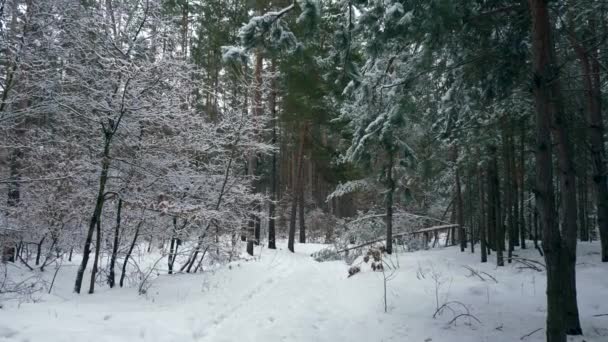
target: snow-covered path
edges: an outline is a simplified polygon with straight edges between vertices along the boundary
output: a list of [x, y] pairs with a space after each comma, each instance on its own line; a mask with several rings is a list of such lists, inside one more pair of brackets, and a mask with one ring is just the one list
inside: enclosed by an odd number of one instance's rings
[[[388, 283], [389, 312], [384, 314], [382, 274], [365, 269], [354, 277], [346, 278], [347, 266], [342, 262], [317, 263], [308, 256], [314, 246], [300, 246], [301, 253], [292, 254], [285, 251], [261, 250], [261, 257], [254, 260], [236, 262], [218, 271], [195, 275], [159, 276], [145, 296], [138, 296], [135, 289], [104, 289], [93, 295], [76, 296], [70, 293], [73, 270], [69, 267], [63, 270], [53, 296], [43, 296], [43, 302], [8, 306], [0, 311], [0, 341], [85, 341], [89, 342], [114, 341], [199, 341], [208, 342], [239, 341], [366, 341], [514, 341], [544, 325], [544, 274], [530, 270], [521, 270], [514, 264], [497, 270], [492, 262], [482, 265], [477, 260], [478, 256], [459, 252], [455, 248], [403, 254], [398, 259], [399, 268], [396, 278]], [[587, 244], [579, 248], [581, 253], [578, 272], [580, 310], [587, 341], [608, 342], [608, 317], [592, 317], [608, 311], [608, 301], [597, 299], [608, 298], [608, 266], [597, 262], [596, 246]], [[454, 314], [448, 311], [433, 320], [437, 299], [441, 302], [461, 301], [481, 323], [465, 317], [448, 325]], [[472, 276], [464, 264], [496, 277], [498, 283]], [[540, 331], [523, 340], [528, 341], [543, 341], [544, 332]], [[534, 257], [534, 251], [527, 251], [526, 257]]]

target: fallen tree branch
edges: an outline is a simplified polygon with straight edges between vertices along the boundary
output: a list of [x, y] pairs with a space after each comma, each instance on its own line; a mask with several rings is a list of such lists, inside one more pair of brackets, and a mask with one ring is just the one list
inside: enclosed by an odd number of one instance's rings
[[524, 340], [525, 338], [529, 337], [535, 333], [539, 331], [543, 330], [543, 328], [539, 328], [527, 334], [522, 336], [520, 339], [520, 340]]
[[458, 318], [463, 317], [467, 317], [472, 318], [478, 322], [480, 325], [481, 323], [481, 321], [473, 315], [468, 313], [463, 313], [454, 317], [448, 324], [449, 325], [455, 322]]

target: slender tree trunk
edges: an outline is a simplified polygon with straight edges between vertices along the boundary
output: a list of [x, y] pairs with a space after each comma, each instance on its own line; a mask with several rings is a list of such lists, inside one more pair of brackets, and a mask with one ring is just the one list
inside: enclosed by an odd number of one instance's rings
[[519, 220], [520, 232], [519, 230], [520, 245], [521, 249], [526, 249], [526, 245], [525, 234], [526, 230], [525, 213], [524, 194], [525, 196], [525, 176], [526, 172], [525, 161], [525, 141], [526, 125], [524, 120], [521, 125], [520, 157], [519, 187], [520, 189], [519, 194], [520, 192], [520, 213]]
[[37, 249], [35, 261], [35, 265], [37, 266], [39, 265], [42, 251], [42, 246], [46, 238], [46, 233], [42, 238], [37, 245]]
[[306, 243], [306, 238], [305, 215], [305, 206], [304, 189], [305, 179], [302, 174], [301, 180], [300, 178], [299, 182], [300, 184], [298, 192], [299, 204], [299, 243]]
[[385, 200], [386, 208], [386, 214], [385, 218], [386, 228], [386, 253], [390, 255], [393, 250], [392, 244], [393, 212], [393, 199], [395, 188], [395, 183], [393, 178], [394, 156], [394, 152], [389, 150], [388, 155], [388, 162], [386, 168], [386, 182], [387, 192]]
[[503, 129], [503, 157], [505, 174], [504, 181], [504, 195], [505, 199], [504, 203], [505, 219], [506, 222], [508, 243], [507, 256], [508, 263], [512, 263], [512, 253], [514, 249], [513, 238], [513, 196], [513, 182], [511, 164], [511, 158], [510, 154], [511, 150], [510, 145], [510, 123], [507, 123]]
[[292, 184], [293, 190], [293, 195], [291, 211], [290, 223], [288, 239], [288, 249], [292, 252], [294, 252], [294, 248], [296, 227], [297, 201], [298, 203], [298, 192], [300, 180], [302, 178], [303, 166], [304, 143], [306, 127], [304, 123], [301, 128], [300, 137], [300, 144], [298, 153], [297, 164], [296, 169], [297, 167], [296, 175], [293, 180]]
[[497, 260], [497, 266], [504, 266], [504, 260], [503, 256], [505, 241], [505, 235], [503, 222], [501, 212], [500, 189], [500, 184], [498, 174], [497, 150], [495, 146], [490, 146], [490, 153], [492, 157], [491, 166], [491, 172], [490, 179], [492, 186], [492, 199], [491, 204], [494, 208], [490, 209], [494, 211], [493, 215], [494, 222], [493, 226], [494, 230], [494, 242]]
[[[269, 208], [268, 237], [268, 249], [276, 249], [275, 213], [277, 197], [277, 154], [273, 150], [272, 154], [271, 171], [270, 179], [271, 185]], [[276, 146], [277, 140], [277, 126], [276, 103], [277, 89], [276, 78], [274, 75], [276, 68], [275, 61], [272, 59], [271, 66], [271, 73], [273, 74], [270, 99], [269, 98], [271, 114], [272, 136], [271, 144]]]
[[[277, 197], [277, 155], [275, 151], [272, 152], [271, 173], [270, 178], [271, 185], [269, 209], [268, 235], [268, 249], [276, 249], [275, 213]], [[271, 91], [269, 102], [271, 113], [272, 137], [271, 142], [273, 146], [277, 144], [277, 127], [276, 102], [277, 90], [276, 77], [274, 76], [276, 69], [275, 61], [272, 59], [271, 66], [271, 72], [273, 76], [272, 80]]]
[[99, 187], [94, 210], [90, 220], [84, 247], [81, 263], [77, 272], [75, 283], [74, 292], [80, 293], [85, 270], [89, 259], [89, 255], [91, 251], [91, 246], [94, 230], [102, 211], [104, 203], [105, 188], [107, 181], [110, 164], [110, 159], [109, 154], [112, 135], [108, 132], [104, 132], [105, 136], [104, 150], [102, 162], [102, 167], [99, 180]]
[[457, 147], [454, 147], [454, 151], [453, 162], [455, 163], [455, 167], [456, 199], [456, 212], [457, 222], [459, 226], [458, 232], [460, 243], [460, 247], [461, 253], [465, 251], [467, 246], [466, 243], [466, 237], [464, 225], [464, 208], [462, 194], [460, 174], [460, 169], [458, 165], [458, 152]]
[[101, 215], [97, 218], [96, 229], [96, 237], [95, 252], [92, 269], [91, 274], [91, 279], [89, 289], [89, 294], [94, 294], [96, 275], [97, 275], [98, 267], [100, 256], [100, 251], [102, 242], [101, 239]]
[[122, 266], [122, 270], [120, 279], [119, 284], [120, 287], [123, 287], [126, 274], [126, 268], [128, 264], [129, 259], [137, 242], [137, 241], [139, 234], [140, 229], [144, 222], [143, 218], [137, 226], [136, 229], [133, 239], [125, 257], [125, 259]]
[[123, 199], [119, 199], [117, 209], [116, 223], [114, 235], [114, 241], [109, 268], [108, 285], [109, 283], [110, 288], [113, 288], [115, 284], [115, 265], [118, 252], [119, 242], [119, 237], [121, 220], [122, 200]]
[[174, 248], [176, 247], [175, 240], [174, 236], [172, 236], [170, 240], [170, 245], [168, 257], [168, 274], [172, 274], [173, 272], [173, 268], [175, 257]]
[[481, 262], [483, 263], [487, 262], [487, 252], [486, 239], [487, 223], [485, 222], [486, 212], [485, 214], [486, 202], [486, 198], [484, 188], [484, 173], [481, 166], [478, 168], [479, 172], [479, 179], [478, 177], [479, 185], [479, 203], [480, 207], [479, 224], [479, 231]]

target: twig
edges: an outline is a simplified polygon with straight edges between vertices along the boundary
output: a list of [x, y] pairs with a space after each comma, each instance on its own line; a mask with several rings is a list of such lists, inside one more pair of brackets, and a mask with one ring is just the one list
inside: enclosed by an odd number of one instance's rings
[[26, 267], [31, 271], [35, 270], [25, 261], [21, 255], [18, 255], [19, 258]]
[[57, 275], [62, 265], [61, 266], [61, 263], [57, 265], [55, 272], [52, 279], [51, 283], [49, 287], [48, 294], [51, 294], [52, 289]]
[[608, 316], [608, 312], [607, 314], [600, 314], [594, 315], [591, 317], [599, 317]]
[[481, 321], [473, 315], [468, 313], [463, 313], [456, 316], [449, 322], [448, 321], [448, 325], [454, 323], [458, 318], [463, 317], [467, 317], [472, 318], [477, 321], [477, 322], [481, 324]]
[[[546, 267], [543, 263], [533, 260], [522, 258], [513, 257], [512, 260], [519, 263], [524, 265], [525, 266], [521, 268], [529, 268], [534, 270], [538, 272], [542, 272], [544, 267], [545, 270], [547, 268]], [[542, 268], [538, 267], [542, 265]]]
[[520, 339], [521, 340], [523, 340], [528, 337], [539, 331], [543, 330], [543, 328], [539, 328], [527, 334], [522, 336]]
[[469, 266], [465, 265], [461, 266], [463, 267], [471, 272], [471, 274], [467, 277], [476, 276], [477, 276], [480, 280], [485, 281], [487, 280], [479, 274], [480, 273], [474, 270], [474, 269]]
[[491, 279], [495, 281], [495, 283], [498, 283], [497, 279], [490, 274], [484, 271], [481, 272], [481, 273], [486, 275], [491, 278]]

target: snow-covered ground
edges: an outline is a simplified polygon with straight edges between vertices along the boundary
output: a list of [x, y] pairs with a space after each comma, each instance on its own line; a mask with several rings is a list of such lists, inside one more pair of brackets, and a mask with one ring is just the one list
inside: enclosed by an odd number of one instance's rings
[[[283, 244], [280, 250], [256, 249], [257, 257], [252, 260], [240, 260], [218, 270], [195, 275], [181, 274], [171, 276], [163, 275], [155, 279], [145, 295], [137, 295], [137, 288], [111, 289], [103, 288], [93, 295], [73, 295], [71, 291], [76, 266], [72, 264], [61, 268], [51, 295], [42, 295], [36, 303], [5, 302], [0, 312], [0, 341], [58, 342], [79, 341], [93, 342], [110, 341], [239, 341], [349, 341], [493, 341], [544, 341], [544, 330], [524, 336], [544, 326], [545, 314], [544, 273], [520, 268], [522, 264], [516, 263], [497, 269], [492, 255], [488, 264], [478, 263], [479, 254], [461, 253], [456, 247], [400, 254], [391, 261], [398, 268], [394, 278], [388, 281], [388, 313], [384, 313], [383, 272], [372, 272], [367, 266], [358, 274], [347, 278], [348, 265], [340, 261], [318, 263], [309, 256], [323, 245], [297, 245], [297, 254], [290, 254]], [[599, 263], [599, 244], [580, 243], [579, 247], [578, 282], [579, 304], [585, 337], [572, 341], [608, 342], [608, 316], [593, 316], [608, 313], [608, 265]], [[539, 260], [538, 251], [516, 251], [519, 256]], [[437, 305], [451, 302], [450, 306], [433, 318]], [[480, 276], [473, 275], [464, 266], [472, 267]], [[45, 277], [52, 277], [53, 269], [45, 270]], [[471, 316], [461, 316], [451, 323], [453, 318], [468, 311]]]

